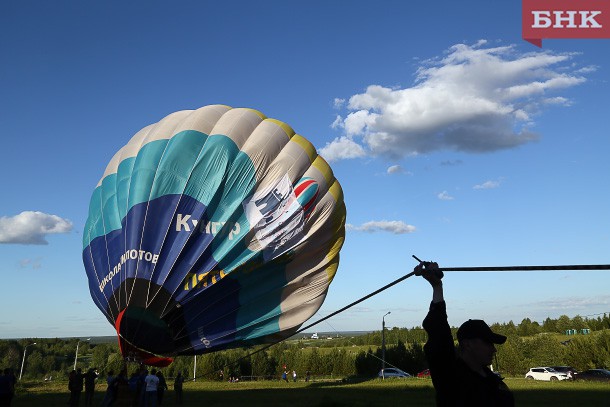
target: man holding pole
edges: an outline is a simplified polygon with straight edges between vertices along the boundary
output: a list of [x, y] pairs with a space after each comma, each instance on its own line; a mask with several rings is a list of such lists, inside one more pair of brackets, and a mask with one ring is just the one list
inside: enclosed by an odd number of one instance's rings
[[428, 340], [424, 348], [436, 394], [437, 406], [514, 406], [514, 397], [501, 378], [492, 372], [489, 367], [496, 352], [495, 344], [503, 344], [506, 340], [505, 336], [494, 333], [483, 320], [469, 320], [460, 326], [457, 333], [458, 347], [456, 351], [452, 334], [447, 320], [446, 305], [444, 300], [442, 280], [443, 274], [436, 262], [422, 262], [414, 268], [414, 273], [421, 276], [429, 282], [434, 290], [429, 312], [422, 324], [428, 335]]

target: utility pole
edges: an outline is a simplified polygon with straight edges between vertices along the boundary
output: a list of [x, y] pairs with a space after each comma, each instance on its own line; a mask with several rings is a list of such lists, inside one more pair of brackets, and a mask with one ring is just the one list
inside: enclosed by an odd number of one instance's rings
[[[73, 370], [76, 370], [77, 361], [78, 357], [78, 351], [80, 342], [80, 338], [77, 342], [77, 345], [75, 355], [74, 367]], [[89, 338], [85, 340], [88, 341], [90, 341], [91, 338]]]
[[392, 313], [389, 310], [382, 318], [382, 379], [385, 379], [385, 316], [386, 316]]
[[26, 353], [27, 347], [32, 345], [36, 345], [36, 342], [29, 344], [24, 347], [24, 349], [22, 363], [19, 378], [19, 380], [21, 380], [24, 367], [25, 357], [26, 359]]
[[196, 380], [196, 376], [197, 362], [197, 355], [194, 355], [194, 363], [193, 378], [193, 382], [197, 381]]

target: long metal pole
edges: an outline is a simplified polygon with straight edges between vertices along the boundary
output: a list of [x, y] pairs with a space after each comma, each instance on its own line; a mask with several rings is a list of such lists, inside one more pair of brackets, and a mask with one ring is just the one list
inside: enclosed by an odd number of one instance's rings
[[19, 378], [19, 380], [21, 380], [24, 367], [24, 364], [26, 356], [27, 347], [32, 345], [36, 345], [35, 341], [34, 343], [26, 345], [24, 348], [23, 356], [22, 361]]
[[24, 363], [26, 355], [27, 345], [24, 349], [22, 361], [20, 373], [19, 378], [19, 380], [21, 380], [23, 371]]
[[385, 325], [384, 318], [382, 318], [382, 379], [385, 379], [385, 331]]
[[439, 270], [444, 271], [466, 271], [470, 272], [493, 271], [499, 272], [504, 271], [536, 271], [571, 270], [575, 271], [592, 270], [610, 270], [610, 264], [602, 264], [600, 265], [566, 265], [544, 266], [513, 266], [483, 267], [439, 267]]
[[[77, 343], [77, 346], [75, 356], [74, 366], [74, 370], [76, 370], [78, 354], [79, 345], [80, 341], [80, 338]], [[91, 338], [89, 338], [84, 341], [90, 341]]]
[[194, 365], [193, 378], [193, 382], [197, 381], [196, 380], [197, 361], [197, 355], [195, 355], [194, 358]]
[[382, 318], [382, 378], [384, 381], [385, 377], [385, 316], [386, 316], [392, 312], [387, 312]]
[[76, 370], [77, 360], [78, 356], [78, 352], [80, 341], [81, 340], [78, 340], [75, 354], [75, 358], [73, 370]]

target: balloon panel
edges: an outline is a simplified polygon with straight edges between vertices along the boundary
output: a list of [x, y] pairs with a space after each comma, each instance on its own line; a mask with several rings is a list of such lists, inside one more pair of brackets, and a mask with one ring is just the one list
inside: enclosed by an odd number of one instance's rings
[[93, 300], [116, 329], [126, 349], [134, 349], [158, 355], [196, 354], [249, 344], [267, 342], [289, 336], [319, 309], [337, 269], [340, 249], [344, 239], [345, 209], [341, 188], [328, 165], [316, 152], [311, 144], [284, 123], [266, 117], [256, 110], [214, 105], [191, 111], [177, 112], [138, 132], [112, 159], [92, 195], [83, 241], [83, 259]]

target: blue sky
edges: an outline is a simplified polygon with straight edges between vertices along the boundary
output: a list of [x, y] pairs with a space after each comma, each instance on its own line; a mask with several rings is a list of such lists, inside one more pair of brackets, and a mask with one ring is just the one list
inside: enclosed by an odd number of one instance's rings
[[[112, 335], [114, 331], [90, 298], [81, 256], [81, 243], [90, 195], [113, 154], [143, 127], [175, 111], [215, 104], [255, 108], [288, 124], [311, 141], [331, 165], [344, 190], [349, 224], [339, 270], [321, 310], [311, 321], [332, 312], [407, 273], [416, 265], [411, 254], [447, 267], [610, 263], [610, 170], [608, 130], [610, 40], [544, 40], [542, 50], [521, 39], [521, 3], [474, 1], [453, 2], [355, 1], [172, 2], [1, 2], [0, 12], [0, 133], [2, 141], [0, 220], [0, 338]], [[604, 271], [501, 273], [447, 273], [445, 287], [450, 323], [458, 325], [467, 318], [482, 318], [491, 323], [610, 312], [610, 272]], [[432, 294], [424, 280], [412, 278], [318, 326], [320, 331], [379, 329], [385, 312], [387, 326], [420, 326]]]

